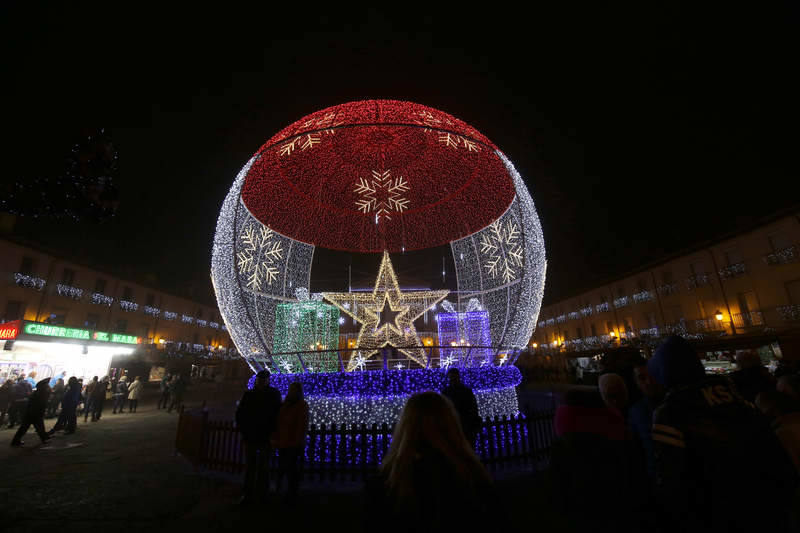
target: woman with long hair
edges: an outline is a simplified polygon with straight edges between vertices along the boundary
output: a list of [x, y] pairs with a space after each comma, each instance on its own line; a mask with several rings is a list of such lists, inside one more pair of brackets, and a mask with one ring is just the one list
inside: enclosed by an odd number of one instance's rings
[[303, 398], [302, 386], [298, 381], [290, 384], [286, 396], [278, 414], [277, 428], [273, 446], [278, 449], [279, 457], [279, 470], [276, 485], [276, 490], [280, 489], [282, 478], [287, 477], [288, 485], [286, 500], [288, 504], [294, 505], [299, 484], [299, 460], [305, 447], [305, 440], [309, 415], [309, 406]]
[[496, 502], [488, 473], [473, 451], [463, 432], [455, 409], [449, 400], [436, 392], [422, 392], [409, 398], [394, 430], [390, 447], [385, 457], [378, 476], [367, 482], [367, 521], [388, 525], [391, 531], [476, 530], [493, 522], [497, 525], [496, 520], [490, 520], [490, 504]]

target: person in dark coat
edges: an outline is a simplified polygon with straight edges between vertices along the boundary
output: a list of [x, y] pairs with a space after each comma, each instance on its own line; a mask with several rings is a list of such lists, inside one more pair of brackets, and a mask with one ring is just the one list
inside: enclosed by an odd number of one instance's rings
[[20, 426], [12, 440], [11, 445], [15, 447], [22, 446], [24, 443], [21, 439], [32, 424], [43, 444], [51, 437], [45, 432], [44, 425], [44, 417], [50, 392], [49, 379], [44, 379], [37, 383], [36, 390], [30, 397]]
[[182, 403], [182, 399], [186, 389], [186, 382], [182, 375], [175, 375], [169, 387], [170, 393], [170, 403], [167, 412], [171, 413], [173, 409], [178, 410]]
[[165, 374], [160, 381], [160, 396], [157, 405], [157, 409], [166, 408], [168, 407], [170, 398], [170, 382], [172, 378], [172, 374]]
[[99, 421], [102, 415], [102, 412], [104, 405], [106, 393], [108, 389], [108, 377], [104, 376], [102, 380], [97, 381], [91, 393], [92, 413], [92, 421], [94, 422]]
[[464, 437], [457, 414], [451, 402], [437, 392], [424, 392], [410, 396], [393, 432], [390, 448], [377, 475], [365, 483], [364, 530], [374, 529], [377, 523], [385, 532], [446, 531], [509, 531], [508, 524], [504, 523], [506, 513], [497, 511], [498, 500], [489, 475]]
[[10, 405], [9, 406], [9, 429], [13, 428], [23, 417], [27, 404], [30, 393], [29, 385], [24, 379], [24, 375], [20, 375], [17, 379], [12, 388]]
[[117, 383], [115, 392], [113, 394], [114, 403], [113, 404], [112, 414], [116, 414], [118, 410], [121, 414], [124, 409], [124, 405], [127, 398], [128, 390], [127, 376], [123, 375]]
[[647, 369], [647, 363], [645, 359], [641, 358], [633, 367], [633, 374], [637, 387], [642, 395], [641, 399], [630, 407], [628, 415], [628, 422], [636, 454], [641, 460], [641, 464], [646, 477], [654, 483], [655, 478], [652, 436], [652, 419], [655, 409], [664, 397], [664, 388], [654, 380]]
[[[626, 502], [626, 511], [632, 507], [632, 481], [626, 435], [626, 423], [622, 414], [617, 408], [608, 406], [597, 389], [582, 388], [571, 389], [565, 394], [564, 403], [557, 408], [554, 419], [555, 438], [552, 444], [550, 464], [552, 484], [552, 500], [558, 512], [571, 522], [571, 530], [580, 531], [586, 529], [628, 531], [631, 527], [632, 518], [627, 512], [619, 514], [607, 511], [622, 501]], [[580, 502], [581, 512], [573, 512], [575, 502]]]
[[294, 505], [299, 485], [299, 460], [305, 448], [309, 417], [309, 405], [303, 398], [302, 385], [298, 381], [289, 385], [286, 397], [280, 408], [277, 420], [277, 426], [273, 446], [278, 450], [279, 458], [279, 470], [276, 485], [276, 490], [280, 490], [281, 480], [285, 475], [287, 478], [287, 485], [286, 502], [290, 505]]
[[657, 497], [669, 530], [693, 532], [782, 531], [788, 516], [789, 501], [797, 485], [798, 477], [788, 456], [769, 426], [768, 420], [749, 402], [740, 396], [732, 382], [724, 376], [706, 376], [703, 365], [691, 344], [680, 336], [672, 336], [662, 343], [648, 362], [648, 371], [667, 391], [664, 400], [654, 413], [652, 434]]
[[13, 390], [14, 384], [12, 380], [6, 379], [0, 387], [0, 426], [2, 426], [9, 411], [13, 398]]
[[57, 431], [66, 427], [65, 433], [70, 434], [75, 432], [77, 425], [77, 407], [81, 401], [81, 387], [76, 377], [73, 376], [68, 379], [68, 384], [61, 402], [61, 412], [55, 425], [47, 434], [52, 435]]
[[253, 389], [245, 391], [237, 407], [235, 417], [236, 425], [244, 442], [246, 468], [242, 504], [250, 504], [256, 500], [265, 498], [269, 488], [269, 481], [267, 465], [268, 459], [271, 452], [270, 438], [276, 427], [278, 413], [281, 405], [281, 396], [278, 390], [269, 386], [270, 373], [264, 369], [257, 373]]
[[757, 395], [762, 392], [775, 389], [776, 384], [776, 380], [762, 363], [760, 358], [756, 352], [746, 351], [736, 355], [736, 362], [740, 369], [734, 372], [730, 376], [734, 383], [739, 394], [750, 403], [754, 403]]
[[83, 392], [84, 398], [84, 422], [88, 421], [89, 414], [92, 413], [94, 408], [93, 403], [93, 393], [94, 389], [98, 386], [98, 376], [94, 376], [90, 382], [86, 385]]
[[[65, 390], [65, 384], [63, 378], [58, 378], [54, 386], [52, 388], [47, 413], [48, 418], [54, 416], [63, 397]], [[51, 378], [50, 382], [52, 382]]]
[[448, 385], [442, 389], [442, 394], [452, 402], [459, 417], [462, 429], [465, 436], [470, 445], [474, 447], [476, 435], [480, 428], [482, 422], [479, 412], [476, 398], [472, 390], [461, 382], [459, 369], [455, 368], [451, 368], [447, 370]]

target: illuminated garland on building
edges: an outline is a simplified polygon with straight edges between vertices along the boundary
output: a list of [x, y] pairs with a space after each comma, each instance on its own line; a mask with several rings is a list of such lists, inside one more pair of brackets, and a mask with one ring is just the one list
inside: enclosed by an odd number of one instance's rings
[[190, 323], [190, 324], [194, 322], [194, 317], [188, 315], [182, 314], [181, 318], [183, 323]]
[[59, 283], [57, 286], [57, 291], [60, 296], [66, 297], [70, 298], [74, 300], [80, 300], [83, 295], [83, 290], [79, 288], [66, 284]]
[[623, 297], [615, 298], [614, 301], [614, 307], [618, 309], [630, 305], [630, 298], [627, 296], [621, 296]]
[[164, 319], [167, 320], [172, 321], [177, 319], [177, 313], [175, 312], [168, 311], [164, 311]]
[[651, 301], [653, 297], [651, 292], [647, 290], [643, 290], [633, 295], [633, 299], [636, 304]]
[[91, 296], [91, 303], [98, 305], [104, 305], [109, 307], [113, 304], [114, 298], [109, 296], [103, 295], [105, 294], [94, 292]]
[[14, 280], [16, 284], [25, 287], [29, 288], [33, 288], [39, 291], [43, 289], [46, 284], [45, 280], [41, 278], [17, 272], [14, 275]]
[[138, 304], [134, 302], [125, 300], [119, 300], [119, 306], [121, 310], [128, 312], [134, 312], [138, 310]]
[[143, 311], [146, 314], [155, 317], [159, 317], [160, 313], [160, 309], [152, 306], [145, 305]]

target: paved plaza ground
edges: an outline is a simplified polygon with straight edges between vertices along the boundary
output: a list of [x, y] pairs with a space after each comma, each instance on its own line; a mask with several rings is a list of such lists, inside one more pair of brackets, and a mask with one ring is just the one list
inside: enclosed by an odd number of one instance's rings
[[[197, 471], [183, 458], [173, 453], [178, 414], [156, 410], [157, 387], [149, 387], [136, 414], [111, 414], [111, 408], [105, 409], [102, 419], [97, 423], [79, 421], [78, 431], [73, 435], [59, 434], [43, 446], [34, 432], [29, 432], [24, 439], [26, 446], [18, 449], [9, 446], [14, 430], [0, 429], [0, 531], [12, 532], [63, 531], [85, 531], [89, 528], [107, 527], [117, 531], [160, 530], [201, 532], [232, 529], [251, 525], [265, 527], [267, 519], [274, 520], [278, 527], [293, 527], [302, 531], [320, 528], [330, 531], [359, 531], [363, 529], [361, 484], [302, 484], [298, 507], [286, 509], [275, 495], [266, 505], [244, 510], [237, 506], [241, 488], [241, 477]], [[513, 524], [528, 529], [532, 523], [556, 532], [563, 530], [560, 519], [549, 512], [545, 474], [522, 473], [498, 479], [498, 512], [507, 513]], [[193, 384], [187, 393], [186, 408], [201, 406], [204, 400], [219, 414], [232, 413], [235, 401], [241, 393], [240, 384]], [[534, 394], [538, 401], [547, 402], [549, 398]], [[54, 424], [55, 418], [45, 421], [48, 429]]]

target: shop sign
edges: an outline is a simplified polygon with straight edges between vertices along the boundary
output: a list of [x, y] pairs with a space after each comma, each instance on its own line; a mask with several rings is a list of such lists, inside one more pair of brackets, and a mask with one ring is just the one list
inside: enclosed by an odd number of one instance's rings
[[16, 339], [19, 332], [19, 320], [0, 324], [0, 340], [11, 340]]
[[64, 327], [38, 323], [27, 323], [24, 328], [24, 333], [26, 334], [75, 339], [88, 340], [90, 337], [90, 331], [81, 329]]
[[[141, 344], [142, 340], [140, 337], [129, 335], [86, 330], [87, 329], [72, 328], [31, 322], [24, 325], [24, 333], [32, 335], [36, 335], [83, 340], [92, 340], [104, 342], [131, 344]], [[16, 332], [14, 336], [8, 338], [16, 338]]]

